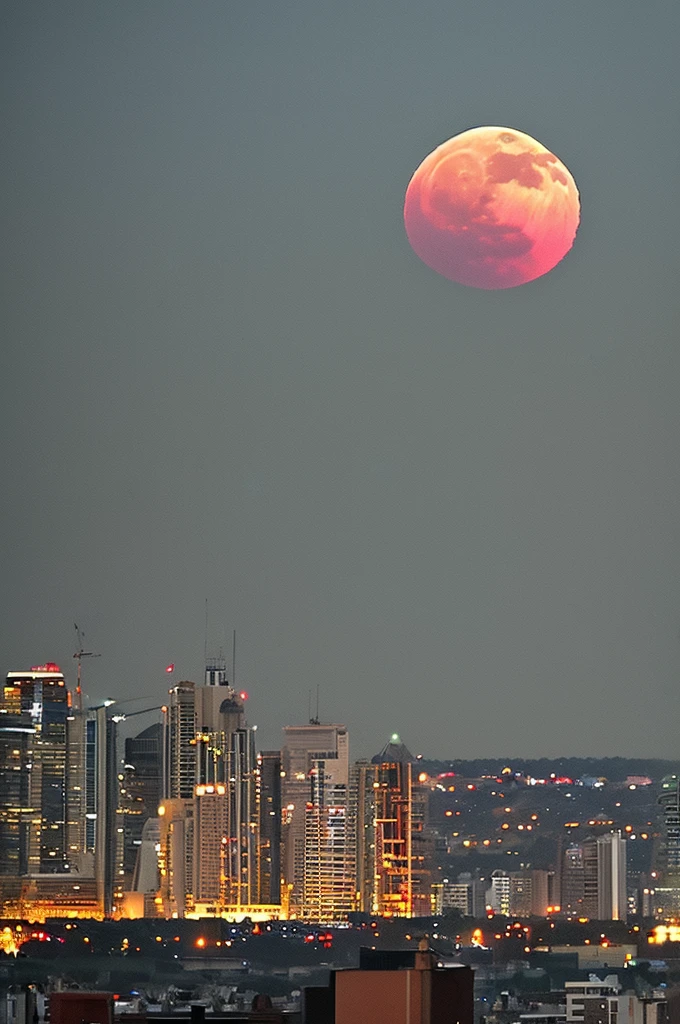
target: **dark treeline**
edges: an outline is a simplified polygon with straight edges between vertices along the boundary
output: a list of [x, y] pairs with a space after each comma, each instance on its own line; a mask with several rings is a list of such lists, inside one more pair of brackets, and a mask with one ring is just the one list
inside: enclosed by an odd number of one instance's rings
[[650, 758], [615, 757], [601, 758], [572, 758], [566, 757], [554, 759], [544, 758], [538, 759], [489, 757], [475, 759], [423, 760], [424, 767], [432, 773], [452, 771], [465, 777], [477, 778], [483, 775], [499, 775], [504, 767], [509, 767], [514, 771], [538, 778], [548, 778], [552, 774], [578, 779], [584, 776], [603, 777], [612, 782], [624, 782], [628, 776], [647, 776], [656, 782], [666, 775], [680, 773], [680, 761]]

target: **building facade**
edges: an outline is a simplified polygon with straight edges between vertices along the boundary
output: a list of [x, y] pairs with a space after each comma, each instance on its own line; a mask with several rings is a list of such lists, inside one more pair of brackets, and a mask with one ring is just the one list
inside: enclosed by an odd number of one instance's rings
[[314, 721], [306, 725], [284, 727], [284, 741], [281, 754], [282, 771], [281, 782], [282, 817], [282, 872], [283, 884], [282, 901], [291, 915], [299, 917], [302, 913], [304, 893], [307, 808], [311, 801], [312, 772], [315, 762], [324, 762], [324, 778], [331, 780], [334, 786], [349, 786], [349, 744], [347, 731], [344, 725], [318, 723]]

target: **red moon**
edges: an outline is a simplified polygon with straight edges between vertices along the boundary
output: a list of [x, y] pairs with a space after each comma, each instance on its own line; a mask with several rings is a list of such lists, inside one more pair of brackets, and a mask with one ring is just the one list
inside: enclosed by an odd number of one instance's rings
[[417, 168], [407, 188], [404, 212], [406, 233], [413, 250], [426, 265], [450, 280], [481, 289], [504, 289], [524, 284], [551, 271], [572, 247], [579, 222], [579, 194], [571, 173], [558, 158], [533, 138], [514, 129], [499, 127], [475, 127], [438, 146]]

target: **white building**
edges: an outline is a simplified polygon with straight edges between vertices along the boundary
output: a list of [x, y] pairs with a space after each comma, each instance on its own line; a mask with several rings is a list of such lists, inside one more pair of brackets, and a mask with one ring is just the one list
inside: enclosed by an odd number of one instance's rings
[[597, 838], [597, 874], [598, 920], [625, 920], [627, 915], [626, 852], [626, 841], [619, 830]]
[[496, 914], [508, 916], [510, 911], [511, 883], [510, 875], [499, 869], [493, 871], [490, 879], [491, 883], [490, 887], [486, 890], [486, 900], [487, 908], [491, 910]]

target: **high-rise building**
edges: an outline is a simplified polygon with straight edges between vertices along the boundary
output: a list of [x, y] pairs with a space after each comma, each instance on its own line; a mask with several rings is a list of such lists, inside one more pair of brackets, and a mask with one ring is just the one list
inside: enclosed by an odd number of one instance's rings
[[680, 885], [680, 778], [676, 775], [670, 775], [663, 778], [661, 785], [661, 792], [658, 801], [663, 810], [662, 837], [662, 869], [667, 880], [673, 878]]
[[195, 785], [224, 781], [224, 752], [228, 746], [228, 740], [232, 733], [244, 725], [244, 695], [237, 694], [218, 670], [206, 670], [206, 675], [212, 682], [206, 686], [198, 686], [192, 681], [182, 681], [170, 690], [165, 722], [163, 747], [164, 767], [163, 797], [167, 799], [181, 799], [192, 800]]
[[624, 920], [627, 912], [626, 859], [626, 841], [619, 832], [612, 832], [603, 836], [587, 838], [581, 844], [572, 844], [565, 850], [562, 869], [561, 909], [564, 914], [604, 920]]
[[496, 869], [491, 873], [490, 884], [486, 893], [486, 899], [487, 907], [496, 914], [504, 916], [508, 916], [510, 912], [511, 886], [511, 880], [510, 875], [500, 869]]
[[532, 869], [530, 865], [523, 865], [519, 871], [510, 872], [509, 915], [515, 917], [546, 916], [549, 906], [554, 906], [551, 901], [553, 886], [553, 873], [545, 870]]
[[161, 916], [168, 918], [184, 918], [193, 908], [193, 894], [194, 824], [193, 817], [194, 801], [180, 798], [166, 798], [159, 807], [160, 831], [158, 864], [160, 875], [160, 890], [159, 895], [161, 911]]
[[452, 911], [457, 911], [464, 916], [475, 917], [482, 917], [486, 915], [486, 883], [482, 878], [472, 876], [468, 871], [459, 874], [455, 882], [445, 877], [441, 882], [433, 884], [432, 888], [434, 896], [433, 903], [434, 914], [440, 915]]
[[196, 752], [195, 747], [197, 731], [195, 701], [195, 683], [188, 681], [182, 681], [170, 690], [165, 722], [163, 744], [163, 799], [177, 799], [192, 800], [196, 778]]
[[224, 866], [225, 899], [229, 905], [239, 907], [246, 905], [252, 906], [263, 902], [260, 887], [260, 854], [261, 850], [260, 833], [260, 779], [255, 747], [255, 729], [242, 726], [231, 733], [226, 760], [227, 811], [226, 832], [226, 856]]
[[598, 890], [598, 906], [597, 917], [601, 920], [625, 920], [627, 915], [627, 896], [626, 841], [622, 836], [619, 830], [597, 838]]
[[356, 907], [356, 855], [354, 817], [350, 809], [348, 778], [343, 769], [338, 771], [338, 759], [315, 758], [311, 766], [309, 799], [305, 810], [304, 855], [302, 917], [309, 921], [330, 923], [345, 920]]
[[323, 724], [313, 721], [307, 725], [284, 727], [284, 744], [282, 750], [282, 872], [285, 888], [282, 896], [291, 914], [299, 916], [302, 911], [305, 865], [305, 834], [307, 805], [311, 802], [311, 773], [315, 762], [323, 760], [325, 767], [324, 778], [335, 786], [349, 786], [349, 750], [347, 730], [344, 725]]
[[30, 835], [34, 809], [31, 805], [31, 764], [35, 728], [28, 713], [12, 714], [2, 710], [0, 714], [0, 916], [10, 916], [17, 911], [21, 888], [21, 877], [28, 873]]
[[119, 811], [119, 763], [117, 753], [117, 724], [107, 705], [103, 705], [91, 711], [92, 718], [88, 721], [91, 752], [94, 758], [94, 833], [94, 872], [98, 902], [105, 917], [109, 918], [115, 915], [122, 904], [124, 887], [123, 858], [123, 819]]
[[66, 873], [69, 869], [69, 856], [67, 838], [67, 721], [69, 706], [69, 698], [63, 674], [53, 662], [33, 667], [29, 672], [9, 672], [5, 682], [0, 708], [9, 714], [22, 715], [30, 721], [31, 753], [29, 772], [29, 804], [34, 809], [28, 836], [27, 873]]
[[260, 841], [261, 845], [260, 864], [260, 890], [262, 903], [273, 905], [280, 904], [281, 896], [281, 751], [262, 751], [258, 756], [260, 791]]
[[583, 908], [584, 894], [584, 858], [582, 845], [573, 842], [564, 850], [561, 872], [561, 891], [559, 903], [563, 914], [570, 916], [577, 916], [586, 915]]
[[[6, 868], [12, 860], [13, 885], [0, 884], [0, 893], [14, 900], [15, 913], [38, 920], [70, 914], [103, 917], [105, 905], [113, 912], [113, 892], [119, 881], [111, 865], [108, 891], [111, 895], [107, 903], [104, 893], [107, 885], [102, 875], [96, 880], [97, 825], [100, 811], [96, 790], [97, 765], [91, 764], [91, 807], [88, 802], [86, 715], [73, 709], [62, 672], [52, 662], [25, 671], [8, 673], [0, 701], [0, 719], [5, 731], [0, 732], [0, 774], [8, 772], [0, 787], [0, 856], [4, 856]], [[114, 794], [117, 786], [115, 754], [104, 772]], [[91, 750], [96, 750], [96, 721], [91, 722]], [[112, 817], [109, 830], [118, 840], [117, 821]], [[100, 788], [104, 782], [101, 766], [98, 775]]]
[[[88, 823], [86, 801], [87, 784], [86, 779], [86, 716], [82, 709], [71, 704], [67, 720], [67, 844], [69, 860], [72, 870], [81, 874], [93, 876], [93, 866], [92, 857], [87, 855], [87, 827]], [[90, 854], [93, 850], [94, 839], [92, 834], [90, 838]]]
[[[222, 660], [207, 665], [205, 687], [186, 681], [171, 689], [164, 732], [164, 795], [160, 829], [161, 900], [166, 913], [182, 917], [187, 913], [211, 914], [256, 907], [278, 895], [278, 844], [272, 848], [277, 826], [267, 820], [266, 839], [262, 835], [263, 795], [267, 793], [267, 807], [280, 822], [278, 790], [268, 773], [269, 792], [263, 789], [263, 779], [255, 748], [255, 729], [244, 724], [245, 693], [236, 693], [227, 680]], [[277, 875], [272, 880], [272, 864]]]
[[196, 785], [194, 799], [194, 842], [195, 854], [193, 858], [193, 876], [192, 891], [194, 908], [203, 915], [218, 915], [228, 903], [226, 895], [226, 864], [229, 854], [227, 832], [227, 818], [228, 802], [225, 783], [211, 783]]
[[355, 792], [357, 852], [357, 893], [358, 909], [365, 913], [395, 916], [427, 916], [432, 912], [431, 863], [433, 847], [426, 820], [428, 790], [425, 783], [413, 778], [412, 756], [395, 733], [384, 748], [370, 763], [358, 762], [354, 769], [353, 788]]
[[124, 867], [126, 884], [131, 881], [137, 868], [137, 860], [141, 845], [144, 826], [150, 817], [156, 818], [162, 795], [162, 727], [160, 723], [154, 723], [135, 736], [126, 738], [124, 750], [123, 783], [124, 798], [122, 804], [124, 823]]

